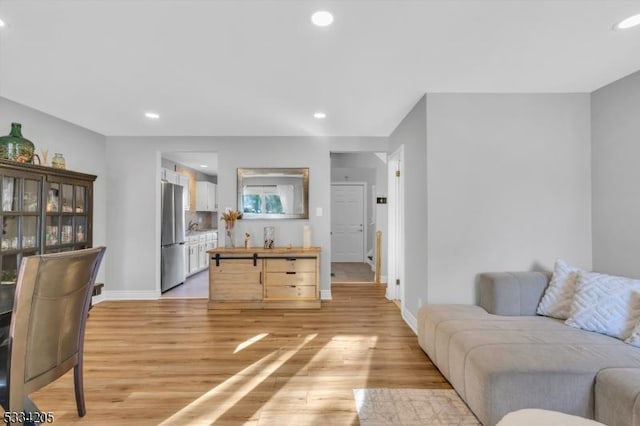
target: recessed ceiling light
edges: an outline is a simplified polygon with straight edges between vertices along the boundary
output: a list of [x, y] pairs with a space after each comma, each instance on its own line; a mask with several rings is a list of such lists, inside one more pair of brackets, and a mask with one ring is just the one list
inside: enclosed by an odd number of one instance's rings
[[326, 113], [322, 112], [317, 112], [312, 116], [317, 119], [322, 119], [326, 118]]
[[311, 21], [317, 26], [321, 27], [325, 27], [330, 25], [333, 23], [334, 19], [333, 15], [327, 11], [318, 11], [313, 13], [311, 17]]
[[627, 29], [640, 25], [640, 14], [636, 14], [627, 18], [615, 25], [616, 30], [617, 29]]
[[0, 20], [0, 27], [5, 27], [6, 25], [6, 24], [1, 18]]
[[154, 112], [146, 112], [145, 115], [148, 118], [154, 120], [159, 119], [160, 115]]
[[198, 167], [204, 168], [208, 168], [208, 165], [204, 164], [202, 164]]

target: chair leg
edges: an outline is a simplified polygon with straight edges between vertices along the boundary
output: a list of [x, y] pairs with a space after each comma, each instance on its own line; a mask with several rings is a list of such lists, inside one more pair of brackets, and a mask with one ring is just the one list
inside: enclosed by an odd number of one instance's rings
[[79, 417], [83, 417], [86, 413], [86, 409], [85, 404], [83, 386], [83, 381], [82, 362], [80, 362], [74, 366], [74, 380], [75, 396], [77, 407]]

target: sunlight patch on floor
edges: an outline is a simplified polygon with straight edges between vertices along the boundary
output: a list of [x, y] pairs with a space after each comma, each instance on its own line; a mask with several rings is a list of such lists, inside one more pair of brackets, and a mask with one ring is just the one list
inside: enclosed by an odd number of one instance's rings
[[[312, 373], [305, 382], [305, 389], [307, 396], [307, 409], [311, 403], [313, 410], [320, 413], [335, 412], [338, 406], [353, 407], [353, 387], [349, 386], [346, 390], [339, 382], [341, 374], [350, 374], [350, 379], [354, 379], [354, 374], [361, 377], [358, 386], [366, 388], [369, 381], [372, 358], [378, 342], [378, 336], [361, 334], [353, 335], [340, 334], [332, 337], [323, 347], [318, 349], [305, 366], [311, 371], [328, 370], [326, 374], [316, 376]], [[282, 388], [275, 392], [272, 398], [276, 397], [281, 393], [285, 395], [292, 393], [285, 383]], [[328, 392], [326, 377], [333, 376], [337, 381]], [[323, 419], [324, 414], [319, 414], [317, 424], [327, 424]], [[308, 421], [312, 414], [308, 413], [304, 419]], [[359, 350], [353, 353], [353, 347], [358, 346]], [[337, 358], [336, 354], [343, 354]]]
[[[230, 408], [246, 396], [266, 379], [271, 373], [284, 364], [307, 344], [317, 337], [317, 333], [306, 336], [297, 346], [283, 352], [274, 351], [234, 375], [222, 383], [213, 388], [191, 403], [164, 421], [159, 425], [168, 426], [178, 424], [186, 426], [196, 426], [208, 424], [212, 424]], [[224, 400], [217, 400], [222, 395]]]
[[235, 349], [233, 353], [237, 353], [257, 342], [270, 334], [268, 333], [262, 333], [250, 338], [239, 344], [238, 345]]

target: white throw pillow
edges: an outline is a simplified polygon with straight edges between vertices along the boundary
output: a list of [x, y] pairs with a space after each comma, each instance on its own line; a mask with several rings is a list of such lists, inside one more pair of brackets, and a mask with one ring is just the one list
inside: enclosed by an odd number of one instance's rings
[[574, 300], [571, 306], [570, 316], [565, 323], [573, 327], [608, 335], [624, 340], [630, 336], [640, 316], [640, 280], [591, 272], [579, 271]]
[[570, 265], [559, 258], [555, 263], [552, 277], [538, 306], [537, 313], [542, 315], [565, 320], [569, 317], [570, 309], [574, 296], [577, 277], [579, 269]]
[[626, 339], [625, 338], [625, 343], [638, 347], [640, 347], [640, 318], [632, 331], [631, 335]]

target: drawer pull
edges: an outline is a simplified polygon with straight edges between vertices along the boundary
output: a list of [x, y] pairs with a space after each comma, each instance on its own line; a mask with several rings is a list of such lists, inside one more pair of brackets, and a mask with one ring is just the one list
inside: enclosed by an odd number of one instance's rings
[[297, 273], [294, 271], [287, 271], [286, 274], [289, 275], [294, 275]]
[[290, 288], [296, 288], [296, 285], [289, 285]]
[[298, 259], [296, 258], [286, 258], [287, 261], [295, 261]]

